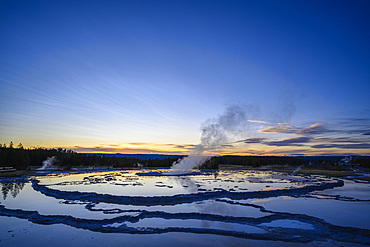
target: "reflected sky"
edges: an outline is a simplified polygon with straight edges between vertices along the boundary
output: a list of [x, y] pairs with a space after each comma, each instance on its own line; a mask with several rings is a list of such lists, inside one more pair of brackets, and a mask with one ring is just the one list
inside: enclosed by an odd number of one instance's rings
[[[254, 171], [237, 171], [233, 172], [225, 171], [220, 171], [215, 174], [180, 176], [140, 176], [136, 175], [137, 171], [123, 172], [108, 172], [85, 174], [76, 174], [68, 176], [52, 177], [41, 178], [39, 183], [53, 189], [65, 191], [95, 192], [103, 194], [108, 193], [113, 195], [150, 196], [154, 196], [184, 194], [199, 192], [225, 191], [236, 192], [248, 191], [271, 190], [282, 188], [289, 188], [306, 184], [313, 184], [318, 182], [322, 177], [313, 180], [305, 177], [268, 172]], [[168, 170], [156, 170], [160, 173]]]
[[[333, 242], [368, 243], [367, 231], [369, 231], [367, 212], [370, 200], [364, 197], [369, 189], [369, 182], [356, 183], [351, 180], [330, 179], [325, 176], [316, 176], [289, 174], [268, 171], [228, 170], [220, 170], [216, 173], [202, 172], [197, 175], [175, 176], [151, 176], [135, 175], [141, 171], [129, 170], [118, 171], [59, 173], [48, 174], [44, 172], [39, 175], [20, 178], [2, 178], [2, 188], [10, 188], [9, 184], [16, 184], [17, 195], [0, 198], [0, 222], [6, 216], [26, 220], [33, 222], [33, 227], [38, 228], [40, 224], [53, 228], [55, 224], [67, 225], [73, 229], [84, 229], [103, 234], [114, 233], [129, 236], [133, 234], [151, 235], [172, 233], [206, 234], [250, 240], [257, 239], [280, 241], [287, 243], [311, 243], [324, 240]], [[6, 233], [1, 233], [0, 238], [6, 238]], [[297, 240], [296, 235], [306, 236]]]

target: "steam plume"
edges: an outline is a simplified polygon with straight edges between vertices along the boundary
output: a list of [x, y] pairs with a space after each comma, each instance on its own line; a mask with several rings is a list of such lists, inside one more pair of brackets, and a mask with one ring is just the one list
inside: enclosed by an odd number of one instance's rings
[[215, 150], [215, 149], [219, 148], [233, 137], [244, 132], [248, 126], [248, 114], [255, 113], [259, 111], [258, 107], [251, 105], [238, 105], [234, 104], [227, 107], [224, 113], [214, 118], [209, 119], [201, 125], [201, 143], [194, 149], [190, 155], [174, 163], [172, 167], [173, 172], [180, 170], [187, 171], [193, 168], [196, 168], [200, 166], [210, 158], [210, 156], [205, 155], [205, 151]]
[[44, 165], [40, 168], [37, 170], [44, 170], [49, 168], [53, 166], [53, 164], [57, 161], [57, 157], [55, 156], [51, 156], [53, 157], [49, 157], [41, 163]]

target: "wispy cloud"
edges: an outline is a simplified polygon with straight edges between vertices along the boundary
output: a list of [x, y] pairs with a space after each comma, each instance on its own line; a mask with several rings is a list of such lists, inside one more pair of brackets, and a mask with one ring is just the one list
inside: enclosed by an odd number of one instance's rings
[[[322, 149], [322, 150], [326, 149], [335, 151], [338, 154], [342, 148], [343, 153], [350, 149], [360, 150], [358, 152], [362, 154], [369, 154], [370, 146], [370, 142], [367, 137], [370, 133], [370, 119], [365, 118], [359, 119], [345, 118], [347, 119], [333, 119], [309, 124], [308, 126], [297, 126], [287, 123], [279, 123], [274, 126], [270, 126], [260, 129], [258, 133], [269, 134], [265, 137], [253, 137], [238, 141], [238, 142], [247, 144], [251, 146], [254, 144], [260, 144], [268, 146], [285, 147], [307, 147], [307, 152], [316, 153], [315, 150]], [[298, 152], [297, 150], [286, 149], [287, 153]], [[279, 134], [280, 139], [276, 139], [272, 134]], [[284, 153], [285, 151], [278, 150], [278, 152]], [[289, 135], [285, 136], [281, 137], [281, 135]], [[275, 152], [270, 150], [269, 150], [269, 152]]]
[[357, 137], [350, 137], [346, 136], [344, 137], [320, 137], [314, 138], [313, 142], [322, 143], [362, 143], [367, 140], [363, 139], [365, 138]]
[[330, 130], [323, 125], [326, 123], [322, 122], [317, 123], [313, 124], [308, 127], [300, 129], [298, 127], [297, 130], [294, 134], [297, 135], [305, 135], [303, 136], [315, 135], [332, 132], [332, 130]]
[[152, 144], [149, 143], [128, 143], [126, 144], [122, 144], [122, 146], [126, 145], [135, 146], [147, 146]]
[[332, 148], [347, 149], [370, 149], [370, 144], [368, 143], [358, 143], [356, 144], [322, 144], [310, 146], [313, 148], [320, 149]]
[[296, 132], [297, 130], [297, 128], [293, 125], [286, 123], [278, 123], [278, 125], [276, 126], [270, 126], [266, 128], [259, 131], [259, 132], [264, 133], [287, 133], [292, 134]]
[[191, 150], [195, 148], [196, 145], [188, 144], [190, 145], [168, 144], [164, 144], [142, 143], [127, 143], [123, 144], [109, 144], [90, 147], [76, 146], [69, 148], [81, 153], [125, 153], [129, 154], [136, 153], [145, 153], [166, 154], [185, 154]]
[[308, 137], [290, 137], [292, 138], [287, 138], [283, 140], [278, 141], [274, 141], [264, 142], [264, 144], [271, 146], [304, 146], [303, 144], [310, 142], [312, 138]]
[[302, 135], [306, 136], [313, 135], [321, 134], [331, 132], [334, 130], [330, 130], [324, 126], [326, 124], [323, 122], [319, 122], [311, 125], [307, 127], [299, 127], [286, 123], [280, 123], [276, 126], [270, 126], [266, 128], [259, 131], [259, 132], [264, 133], [281, 133], [298, 135]]
[[162, 153], [162, 152], [150, 149], [132, 148], [122, 148], [104, 147], [97, 146], [93, 147], [73, 146], [75, 147], [71, 147], [71, 149], [80, 153], [126, 153], [130, 154], [135, 153]]
[[272, 124], [270, 123], [265, 121], [257, 120], [247, 120], [248, 122], [255, 123], [268, 124]]
[[243, 142], [248, 144], [257, 143], [262, 143], [267, 139], [265, 138], [257, 137], [253, 137], [251, 138], [247, 138], [243, 140], [237, 141], [238, 142]]
[[338, 134], [352, 134], [370, 135], [370, 119], [361, 119], [361, 121], [353, 118], [351, 122], [349, 118], [344, 120], [339, 121], [331, 120], [333, 121], [317, 122], [312, 124], [308, 126], [296, 126], [291, 124], [285, 123], [279, 123], [275, 126], [269, 126], [258, 131], [261, 133], [270, 133], [291, 134], [303, 136], [319, 135]]
[[235, 147], [231, 144], [225, 144], [221, 145], [221, 148], [231, 148]]
[[309, 137], [292, 137], [286, 138], [282, 140], [273, 141], [269, 141], [267, 138], [255, 137], [251, 137], [253, 138], [248, 138], [243, 140], [237, 141], [239, 142], [243, 142], [247, 144], [262, 144], [270, 146], [304, 146], [302, 145], [309, 142], [313, 139]]

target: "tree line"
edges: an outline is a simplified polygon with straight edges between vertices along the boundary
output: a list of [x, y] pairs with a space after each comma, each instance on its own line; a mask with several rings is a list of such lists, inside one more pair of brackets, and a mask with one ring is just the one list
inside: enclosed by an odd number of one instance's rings
[[[18, 170], [25, 170], [34, 167], [41, 167], [46, 159], [50, 157], [55, 157], [54, 165], [63, 169], [70, 169], [73, 167], [99, 167], [122, 168], [146, 167], [151, 168], [169, 168], [179, 158], [151, 159], [151, 158], [144, 160], [138, 158], [134, 158], [99, 155], [82, 154], [69, 150], [61, 148], [54, 148], [50, 149], [39, 147], [25, 149], [20, 142], [16, 147], [11, 141], [9, 145], [4, 144], [0, 144], [0, 167], [12, 167]], [[266, 156], [237, 156], [227, 155], [225, 156], [213, 157], [204, 163], [200, 168], [203, 169], [218, 169], [220, 164], [233, 165], [241, 165], [247, 167], [257, 167], [267, 165], [288, 165], [292, 166], [317, 165], [321, 165], [332, 166], [337, 165], [337, 161], [325, 160], [294, 157]], [[370, 168], [370, 159], [360, 159], [355, 161], [362, 166]]]
[[355, 162], [357, 163], [361, 166], [366, 168], [370, 168], [370, 159], [360, 159]]
[[172, 163], [178, 159], [176, 158], [142, 160], [138, 158], [118, 157], [113, 156], [81, 154], [73, 151], [61, 148], [55, 148], [49, 149], [41, 147], [25, 149], [21, 143], [16, 146], [11, 141], [9, 145], [4, 144], [0, 144], [0, 167], [12, 167], [19, 170], [25, 170], [34, 167], [41, 167], [46, 159], [50, 157], [55, 157], [55, 161], [53, 165], [65, 169], [69, 169], [72, 167], [97, 167], [126, 168], [137, 167], [141, 165], [144, 167], [171, 167]]
[[239, 156], [225, 155], [227, 156], [222, 156], [218, 158], [220, 164], [243, 165], [241, 166], [258, 167], [264, 165], [286, 165], [297, 166], [302, 165], [305, 163], [300, 158], [292, 157], [267, 156]]

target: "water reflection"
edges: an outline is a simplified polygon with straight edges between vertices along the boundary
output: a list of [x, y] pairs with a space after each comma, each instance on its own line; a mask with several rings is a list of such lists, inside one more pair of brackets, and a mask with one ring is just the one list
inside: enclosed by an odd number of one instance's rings
[[[349, 192], [354, 186], [343, 186], [343, 181], [317, 176], [295, 176], [271, 172], [229, 171], [220, 171], [216, 173], [205, 173], [197, 175], [179, 176], [139, 176], [133, 171], [101, 172], [32, 177], [21, 195], [15, 200], [5, 200], [10, 193], [15, 199], [26, 183], [2, 182], [1, 186], [3, 193], [3, 201], [0, 197], [0, 221], [2, 216], [24, 219], [34, 223], [46, 225], [60, 224], [101, 233], [142, 234], [175, 233], [209, 234], [250, 239], [259, 239], [300, 243], [307, 243], [325, 239], [336, 241], [347, 241], [355, 243], [370, 243], [370, 231], [361, 225], [361, 229], [353, 227], [343, 226], [337, 222], [327, 223], [325, 216], [314, 214], [310, 210], [306, 215], [288, 207], [288, 203], [297, 207], [299, 202], [305, 203], [309, 195], [310, 203], [306, 207], [314, 208], [318, 201], [325, 207], [329, 208], [333, 204], [333, 200], [340, 201], [344, 198], [326, 195], [326, 200], [321, 199], [318, 192], [325, 191], [343, 192], [345, 187]], [[360, 184], [355, 188], [365, 188], [365, 184]], [[361, 206], [358, 201], [350, 201]], [[38, 202], [43, 199], [42, 207]], [[305, 236], [299, 239], [294, 236]], [[48, 206], [48, 210], [41, 208]], [[321, 229], [317, 233], [314, 229]]]
[[192, 180], [192, 177], [178, 176], [179, 177], [174, 176], [172, 177], [168, 177], [168, 181], [173, 184], [174, 183], [175, 183], [181, 186], [187, 191], [191, 193], [196, 192], [197, 192], [199, 187], [200, 187], [200, 184], [195, 182], [193, 178]]
[[9, 192], [14, 199], [17, 196], [24, 187], [25, 183], [20, 183], [6, 182], [2, 182], [4, 183], [0, 183], [1, 189], [3, 196], [4, 201], [7, 197]]

